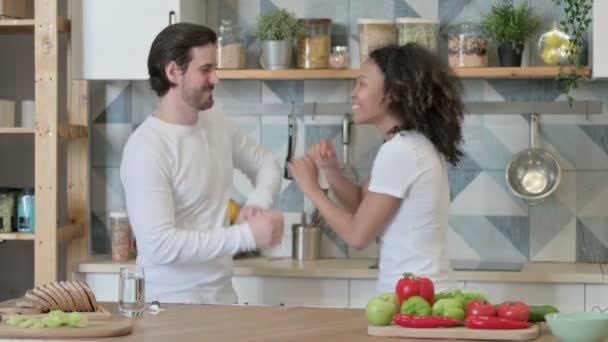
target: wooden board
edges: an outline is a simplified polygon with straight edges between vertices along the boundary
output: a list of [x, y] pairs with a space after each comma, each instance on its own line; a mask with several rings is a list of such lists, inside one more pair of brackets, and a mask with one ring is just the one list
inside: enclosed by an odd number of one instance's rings
[[535, 325], [527, 329], [507, 330], [497, 330], [469, 329], [465, 327], [443, 328], [422, 328], [418, 329], [402, 327], [395, 325], [389, 326], [368, 326], [368, 335], [374, 336], [387, 337], [420, 338], [418, 339], [449, 339], [472, 340], [494, 340], [517, 341], [525, 341], [534, 340], [539, 337], [539, 326]]
[[89, 326], [82, 328], [71, 328], [66, 326], [58, 328], [29, 329], [13, 327], [5, 323], [0, 323], [0, 338], [33, 338], [37, 339], [52, 338], [82, 338], [105, 337], [112, 337], [128, 335], [133, 331], [133, 322], [129, 319], [123, 320], [105, 321], [99, 321], [89, 322]]

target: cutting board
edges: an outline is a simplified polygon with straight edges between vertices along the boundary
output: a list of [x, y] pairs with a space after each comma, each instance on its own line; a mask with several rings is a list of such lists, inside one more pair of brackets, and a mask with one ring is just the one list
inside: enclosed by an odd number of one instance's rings
[[[0, 316], [20, 315], [21, 316], [31, 318], [42, 318], [48, 315], [46, 313], [42, 314], [38, 314], [20, 313], [24, 309], [16, 308], [16, 300], [11, 300], [0, 303]], [[108, 310], [101, 306], [99, 306], [99, 310], [95, 312], [84, 312], [80, 313], [88, 317], [88, 321], [106, 320], [110, 320], [111, 314]]]
[[83, 338], [106, 337], [113, 337], [127, 335], [131, 333], [133, 329], [133, 323], [131, 319], [126, 319], [122, 320], [100, 321], [89, 322], [89, 326], [82, 328], [73, 328], [67, 327], [53, 328], [31, 329], [20, 328], [11, 326], [5, 323], [0, 323], [0, 339], [5, 338], [29, 338], [38, 339], [61, 338]]
[[450, 339], [473, 340], [494, 340], [517, 341], [527, 341], [539, 338], [539, 325], [534, 325], [527, 329], [501, 330], [469, 329], [465, 327], [441, 328], [406, 328], [395, 325], [389, 326], [368, 326], [368, 335], [384, 337], [395, 337], [429, 339]]

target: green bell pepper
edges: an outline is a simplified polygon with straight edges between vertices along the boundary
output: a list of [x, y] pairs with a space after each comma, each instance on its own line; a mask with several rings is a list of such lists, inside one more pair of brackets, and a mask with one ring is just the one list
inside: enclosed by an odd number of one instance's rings
[[424, 298], [420, 296], [412, 296], [406, 301], [404, 301], [400, 309], [400, 313], [405, 315], [412, 316], [430, 316], [432, 312], [432, 308]]
[[441, 316], [448, 317], [460, 320], [464, 320], [466, 313], [462, 301], [454, 298], [446, 298], [438, 300], [433, 306], [432, 309], [432, 315], [437, 316]]

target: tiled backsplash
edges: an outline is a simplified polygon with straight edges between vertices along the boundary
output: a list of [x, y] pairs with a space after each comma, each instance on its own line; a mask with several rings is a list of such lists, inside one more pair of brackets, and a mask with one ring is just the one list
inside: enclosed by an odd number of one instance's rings
[[[504, 170], [511, 157], [529, 145], [529, 115], [467, 115], [465, 122], [465, 156], [458, 166], [449, 170], [452, 209], [449, 231], [450, 257], [474, 259], [495, 257], [516, 261], [608, 262], [608, 213], [604, 207], [608, 200], [608, 107], [604, 104], [604, 114], [589, 117], [574, 115], [541, 116], [539, 143], [557, 156], [563, 170], [562, 181], [556, 193], [540, 205], [531, 207], [511, 194], [505, 180]], [[108, 211], [125, 207], [118, 171], [122, 148], [128, 136], [152, 111], [157, 101], [145, 82], [95, 82], [92, 97], [93, 127], [92, 140], [92, 246], [94, 255], [110, 251], [107, 217]], [[239, 23], [248, 37], [250, 62], [254, 62], [256, 45], [252, 35], [255, 18], [259, 13], [275, 7], [285, 7], [304, 17], [329, 17], [334, 21], [333, 41], [348, 40], [353, 58], [353, 67], [358, 67], [357, 17], [440, 16], [443, 25], [456, 22], [467, 16], [479, 19], [479, 12], [487, 10], [492, 2], [483, 0], [385, 0], [372, 2], [361, 0], [333, 0], [331, 6], [314, 5], [325, 1], [267, 0], [229, 1], [211, 0], [208, 25], [214, 27], [219, 19], [228, 17]], [[243, 103], [319, 102], [340, 103], [349, 102], [353, 82], [342, 80], [296, 81], [249, 81], [222, 81], [216, 90], [214, 110], [222, 110], [224, 105], [236, 102]], [[565, 97], [557, 92], [553, 80], [464, 80], [466, 101], [564, 101]], [[270, 113], [243, 116], [238, 113], [229, 113], [242, 129], [274, 154], [283, 168], [287, 149], [287, 116]], [[341, 112], [334, 116], [299, 116], [296, 125], [296, 154], [301, 155], [307, 145], [322, 139], [332, 139], [341, 161]], [[355, 178], [360, 181], [367, 179], [381, 138], [372, 126], [353, 126], [350, 153]], [[311, 210], [310, 205], [293, 182], [285, 179], [276, 206], [287, 212], [293, 222], [302, 210]], [[362, 251], [350, 250], [331, 232], [325, 232], [322, 243], [322, 257], [378, 257], [377, 243]], [[608, 102], [608, 81], [586, 82], [576, 93], [576, 98]], [[235, 175], [234, 198], [243, 202], [252, 187], [238, 171]], [[542, 15], [547, 25], [552, 21], [551, 0], [534, 0], [529, 3]], [[538, 64], [536, 55], [529, 53], [524, 63]]]

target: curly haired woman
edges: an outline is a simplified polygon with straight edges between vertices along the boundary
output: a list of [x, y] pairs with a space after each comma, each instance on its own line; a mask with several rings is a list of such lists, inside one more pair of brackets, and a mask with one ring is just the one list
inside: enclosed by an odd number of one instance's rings
[[[452, 71], [434, 55], [418, 45], [408, 44], [403, 46], [389, 46], [374, 51], [362, 65], [352, 96], [353, 120], [358, 124], [371, 124], [379, 130], [385, 141], [375, 157], [369, 181], [361, 185], [355, 184], [341, 173], [331, 141], [322, 141], [309, 147], [306, 156], [289, 164], [292, 176], [304, 194], [314, 203], [331, 227], [349, 246], [359, 249], [366, 247], [377, 235], [381, 237], [377, 292], [392, 292], [404, 272], [430, 277], [439, 289], [449, 287], [446, 274], [447, 266], [446, 236], [450, 203], [447, 170], [447, 164], [456, 164], [461, 156], [463, 108], [461, 83]], [[342, 206], [335, 205], [318, 186], [317, 166], [325, 173], [328, 183]]]

